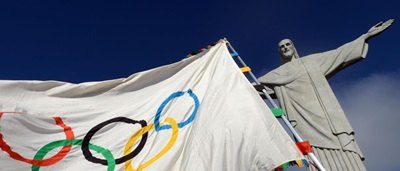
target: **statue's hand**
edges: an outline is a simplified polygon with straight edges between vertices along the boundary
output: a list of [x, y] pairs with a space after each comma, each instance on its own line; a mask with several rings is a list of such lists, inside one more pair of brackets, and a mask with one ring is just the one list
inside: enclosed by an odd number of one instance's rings
[[394, 21], [394, 19], [390, 19], [385, 22], [380, 22], [369, 29], [369, 30], [366, 35], [368, 37], [365, 39], [369, 39], [378, 35], [388, 28], [388, 27], [392, 26], [391, 25]]

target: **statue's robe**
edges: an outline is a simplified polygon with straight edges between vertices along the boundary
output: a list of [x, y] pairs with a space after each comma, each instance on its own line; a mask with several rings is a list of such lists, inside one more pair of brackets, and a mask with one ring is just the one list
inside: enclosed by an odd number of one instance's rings
[[[288, 118], [303, 139], [310, 141], [315, 153], [321, 160], [323, 165], [330, 170], [366, 170], [361, 161], [364, 158], [355, 140], [354, 131], [327, 81], [334, 74], [347, 66], [362, 59], [367, 55], [368, 47], [364, 35], [355, 40], [344, 45], [336, 49], [321, 53], [314, 54], [290, 61], [263, 76], [258, 79], [262, 84], [274, 90], [277, 97], [286, 113]], [[351, 165], [362, 165], [357, 168], [351, 168], [345, 169], [344, 166], [326, 166], [331, 165], [339, 164], [343, 163], [349, 167], [357, 167]], [[358, 161], [352, 163], [353, 159]], [[332, 155], [338, 157], [331, 158]]]

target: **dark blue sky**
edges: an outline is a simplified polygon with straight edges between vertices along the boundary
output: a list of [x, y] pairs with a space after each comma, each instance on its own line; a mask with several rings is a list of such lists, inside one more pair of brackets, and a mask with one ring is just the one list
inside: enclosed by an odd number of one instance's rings
[[[0, 56], [3, 64], [0, 68], [0, 79], [13, 79], [58, 80], [70, 82], [81, 82], [126, 77], [131, 74], [181, 60], [190, 52], [203, 47], [226, 36], [253, 70], [257, 76], [280, 65], [276, 47], [277, 42], [283, 38], [291, 38], [295, 43], [300, 55], [331, 49], [355, 38], [364, 33], [373, 25], [379, 21], [400, 16], [398, 10], [399, 4], [396, 0], [368, 1], [312, 1], [294, 2], [283, 0], [270, 2], [264, 1], [175, 1], [117, 1], [113, 2], [97, 1], [12, 1], [0, 3]], [[399, 48], [396, 41], [400, 38], [399, 25], [395, 23], [392, 28], [371, 41], [370, 52], [367, 59], [337, 77], [344, 75], [348, 78], [364, 76], [369, 73], [390, 71], [399, 69], [397, 62]]]

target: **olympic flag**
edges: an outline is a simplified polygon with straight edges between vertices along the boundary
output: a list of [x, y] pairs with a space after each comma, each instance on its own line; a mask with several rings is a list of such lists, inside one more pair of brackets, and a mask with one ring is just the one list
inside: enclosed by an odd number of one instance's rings
[[224, 41], [221, 41], [213, 47], [195, 56], [173, 64], [138, 73], [127, 78], [104, 81], [75, 84], [55, 81], [16, 81], [6, 80], [0, 81], [0, 170], [108, 170], [163, 170], [167, 171], [204, 170], [270, 170], [285, 162], [303, 158], [294, 144], [232, 59]]

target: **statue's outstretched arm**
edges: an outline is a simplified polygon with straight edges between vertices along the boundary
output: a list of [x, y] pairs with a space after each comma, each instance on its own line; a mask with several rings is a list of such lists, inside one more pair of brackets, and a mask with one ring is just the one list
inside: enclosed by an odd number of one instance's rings
[[374, 37], [378, 35], [391, 26], [391, 25], [394, 21], [394, 19], [390, 19], [384, 22], [380, 22], [375, 25], [369, 29], [367, 33], [366, 34], [365, 33], [366, 37], [367, 42], [369, 39]]

